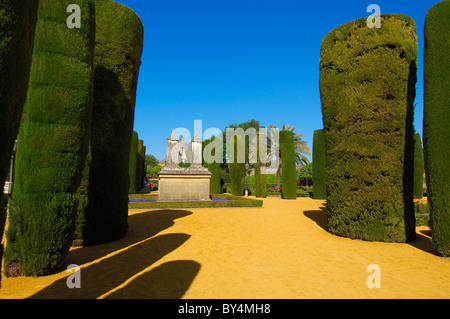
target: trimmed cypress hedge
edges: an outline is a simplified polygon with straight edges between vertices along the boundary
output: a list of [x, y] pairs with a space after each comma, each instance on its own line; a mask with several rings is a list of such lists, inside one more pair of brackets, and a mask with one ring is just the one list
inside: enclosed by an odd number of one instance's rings
[[237, 148], [238, 143], [242, 143], [245, 138], [245, 135], [236, 135], [232, 138], [234, 138], [234, 160], [229, 162], [229, 171], [231, 186], [231, 194], [237, 196], [243, 196], [245, 189], [245, 179], [246, 175], [245, 168], [245, 163], [238, 163], [238, 146]]
[[[205, 162], [204, 167], [207, 167], [210, 173], [212, 173], [210, 181], [210, 194], [220, 194], [221, 192], [221, 187], [220, 183], [221, 175], [221, 169], [220, 164], [215, 161], [213, 161], [213, 162], [209, 164]], [[205, 140], [203, 148], [210, 143], [214, 141], [216, 137], [212, 137], [211, 139]], [[214, 158], [215, 155], [215, 149], [211, 152], [211, 154]], [[205, 158], [205, 154], [203, 152], [203, 159]]]
[[280, 131], [279, 136], [279, 141], [281, 157], [282, 162], [281, 165], [281, 174], [282, 196], [283, 199], [296, 199], [297, 195], [296, 193], [297, 189], [296, 184], [296, 164], [295, 149], [293, 131]]
[[48, 0], [40, 2], [29, 86], [22, 124], [19, 132], [16, 162], [15, 185], [10, 208], [10, 222], [7, 234], [7, 245], [5, 253], [5, 271], [9, 276], [26, 275], [46, 275], [60, 268], [72, 242], [74, 231], [77, 201], [77, 193], [88, 151], [88, 140], [92, 107], [93, 59], [95, 32], [94, 0], [81, 0], [77, 2], [83, 13], [83, 27], [79, 29], [69, 29], [66, 24], [67, 16], [66, 9], [72, 2], [68, 0]]
[[[36, 25], [39, 1], [37, 0], [24, 1], [10, 0], [2, 0], [0, 3], [0, 45], [0, 126], [2, 133], [0, 136], [0, 181], [5, 181], [10, 165], [11, 154], [13, 147], [19, 128], [27, 91], [34, 44], [35, 25]], [[0, 201], [0, 238], [3, 237], [5, 215], [6, 211], [4, 206], [6, 202]], [[3, 255], [3, 247], [0, 242], [0, 263]]]
[[94, 92], [94, 105], [92, 115], [91, 138], [91, 156], [88, 192], [88, 202], [85, 212], [85, 225], [83, 229], [83, 239], [85, 245], [92, 245], [104, 243], [119, 239], [126, 235], [128, 226], [128, 194], [130, 186], [129, 161], [134, 119], [134, 113], [137, 84], [143, 46], [143, 25], [135, 12], [126, 6], [110, 0], [96, 0], [97, 26], [94, 67], [95, 67]]
[[144, 187], [143, 182], [143, 175], [144, 177], [143, 169], [144, 149], [143, 140], [139, 139], [138, 142], [137, 156], [136, 159], [137, 160], [136, 167], [136, 191], [140, 190]]
[[442, 256], [450, 256], [450, 170], [448, 158], [450, 151], [449, 141], [450, 137], [450, 130], [448, 116], [450, 102], [449, 85], [450, 62], [448, 58], [450, 29], [450, 1], [441, 1], [430, 8], [426, 15], [424, 32], [425, 38], [424, 63], [424, 107], [423, 134], [425, 166], [427, 185], [427, 193], [430, 206], [432, 241], [435, 248]]
[[132, 135], [132, 139], [130, 148], [129, 167], [129, 182], [130, 180], [129, 193], [131, 194], [135, 194], [137, 189], [137, 181], [136, 177], [137, 175], [138, 145], [138, 133], [134, 131], [133, 131]]
[[418, 132], [414, 136], [414, 184], [413, 197], [419, 199], [423, 198], [423, 190], [424, 170], [424, 166], [422, 146], [420, 135]]
[[313, 199], [326, 199], [326, 193], [325, 170], [325, 146], [324, 129], [314, 131], [313, 142], [313, 163], [312, 161], [313, 169]]
[[260, 136], [259, 134], [257, 137], [257, 161], [254, 166], [255, 168], [254, 180], [256, 197], [265, 198], [267, 197], [267, 174], [261, 174], [261, 168], [263, 164], [261, 163], [260, 156], [260, 151], [259, 146], [260, 146], [259, 142]]
[[416, 67], [418, 51], [415, 21], [408, 16], [395, 14], [386, 14], [381, 16], [381, 29], [367, 27], [365, 18], [349, 22], [330, 31], [324, 38], [322, 43], [320, 63], [320, 87], [326, 150], [325, 163], [327, 196], [328, 230], [335, 234], [356, 239], [396, 242], [410, 241], [415, 239], [415, 220], [413, 206], [413, 164], [414, 140], [413, 116], [416, 78]]

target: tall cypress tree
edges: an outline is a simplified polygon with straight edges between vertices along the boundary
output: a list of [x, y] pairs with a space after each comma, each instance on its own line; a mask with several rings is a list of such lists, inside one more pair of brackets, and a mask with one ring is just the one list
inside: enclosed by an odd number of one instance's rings
[[[231, 191], [232, 195], [239, 196], [243, 196], [245, 188], [245, 179], [246, 175], [245, 168], [245, 163], [239, 162], [240, 160], [238, 157], [238, 144], [241, 145], [246, 143], [245, 139], [245, 135], [235, 135], [231, 138], [234, 138], [234, 155], [232, 160], [229, 164], [229, 170], [231, 186]], [[247, 146], [243, 149], [247, 150]]]
[[296, 164], [295, 149], [293, 131], [279, 131], [279, 144], [281, 156], [282, 163], [281, 164], [281, 175], [282, 197], [284, 199], [296, 199], [297, 195], [296, 194]]
[[88, 201], [84, 216], [85, 223], [82, 234], [85, 245], [93, 245], [108, 242], [119, 239], [126, 235], [128, 224], [128, 194], [130, 185], [129, 172], [130, 151], [134, 120], [134, 112], [138, 77], [143, 47], [143, 25], [137, 14], [127, 6], [110, 0], [95, 0], [97, 12], [97, 27], [94, 66], [95, 70], [94, 89], [94, 105], [92, 115], [92, 121], [90, 145], [92, 158], [89, 164]]
[[88, 140], [93, 98], [93, 59], [95, 32], [95, 21], [94, 2], [90, 0], [81, 0], [77, 2], [83, 13], [83, 24], [81, 28], [68, 28], [66, 23], [68, 16], [66, 9], [72, 2], [68, 0], [48, 0], [40, 2], [28, 93], [18, 140], [14, 194], [11, 201], [10, 224], [7, 233], [7, 246], [5, 254], [5, 270], [8, 275], [45, 275], [59, 268], [62, 264], [72, 242], [77, 199], [76, 191], [79, 185], [88, 150]]
[[423, 198], [423, 191], [424, 169], [424, 165], [422, 145], [420, 136], [419, 132], [414, 135], [414, 189], [413, 194], [414, 198], [418, 198], [419, 199]]
[[313, 143], [313, 163], [312, 161], [313, 169], [313, 199], [326, 199], [326, 193], [325, 170], [325, 141], [323, 128], [314, 132]]
[[320, 88], [326, 149], [325, 162], [327, 193], [328, 230], [341, 236], [369, 240], [402, 242], [415, 240], [415, 221], [412, 192], [413, 188], [413, 133], [413, 118], [418, 50], [415, 21], [406, 15], [387, 14], [381, 16], [381, 28], [367, 28], [367, 18], [355, 20], [334, 29], [325, 36], [322, 43], [320, 62]]
[[430, 8], [426, 15], [424, 32], [425, 38], [424, 63], [424, 108], [423, 131], [424, 153], [428, 200], [430, 204], [430, 213], [433, 245], [441, 255], [450, 257], [450, 170], [448, 157], [450, 153], [450, 130], [448, 118], [448, 113], [450, 104], [449, 83], [450, 64], [448, 56], [449, 52], [450, 22], [450, 1], [441, 1]]
[[[21, 117], [26, 97], [26, 94], [29, 82], [29, 77], [34, 41], [35, 28], [38, 10], [39, 0], [22, 1], [12, 0], [2, 0], [0, 3], [0, 45], [0, 129], [2, 133], [0, 137], [0, 184], [1, 186], [7, 175], [14, 143], [19, 129]], [[3, 238], [4, 227], [6, 219], [6, 197], [0, 196], [0, 238]], [[0, 242], [0, 264], [3, 256], [3, 246]]]
[[132, 135], [132, 139], [130, 147], [129, 168], [129, 182], [130, 180], [129, 193], [131, 194], [135, 194], [137, 189], [136, 184], [137, 186], [137, 178], [136, 180], [137, 172], [137, 166], [138, 144], [138, 140], [139, 141], [137, 132], [133, 131]]

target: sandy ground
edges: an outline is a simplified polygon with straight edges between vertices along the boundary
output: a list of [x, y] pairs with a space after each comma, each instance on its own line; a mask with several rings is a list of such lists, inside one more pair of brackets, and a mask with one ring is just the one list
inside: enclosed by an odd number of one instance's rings
[[[450, 260], [436, 256], [432, 248], [427, 227], [417, 227], [417, 241], [408, 244], [368, 242], [338, 237], [326, 232], [326, 214], [323, 209], [325, 201], [300, 198], [296, 200], [282, 200], [278, 198], [266, 198], [263, 208], [239, 208], [136, 211], [130, 211], [128, 235], [124, 239], [103, 245], [73, 249], [67, 259], [67, 265], [76, 264], [81, 266], [81, 289], [71, 289], [67, 288], [67, 279], [70, 274], [64, 270], [54, 275], [40, 278], [3, 278], [0, 298], [218, 298], [259, 298], [263, 299], [338, 298], [450, 298]], [[367, 271], [369, 265], [379, 265], [381, 288], [368, 288], [367, 280], [371, 273]]]

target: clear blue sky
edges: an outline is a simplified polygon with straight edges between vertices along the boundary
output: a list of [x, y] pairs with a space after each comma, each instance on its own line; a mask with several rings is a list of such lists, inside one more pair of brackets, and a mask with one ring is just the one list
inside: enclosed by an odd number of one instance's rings
[[166, 138], [172, 129], [185, 127], [194, 135], [194, 120], [203, 120], [203, 130], [212, 127], [223, 129], [229, 125], [255, 119], [265, 126], [271, 124], [296, 126], [296, 132], [302, 133], [312, 151], [313, 130], [322, 128], [322, 119], [319, 88], [319, 58], [322, 39], [332, 29], [351, 20], [369, 16], [366, 11], [369, 4], [379, 4], [382, 13], [399, 13], [408, 15], [416, 20], [419, 46], [418, 77], [415, 117], [416, 132], [422, 133], [423, 101], [423, 25], [427, 10], [440, 0], [351, 0], [339, 1], [257, 0], [117, 0], [133, 9], [140, 17], [144, 26], [144, 48], [138, 86], [134, 129], [147, 147], [147, 154], [153, 154], [159, 159], [165, 159]]

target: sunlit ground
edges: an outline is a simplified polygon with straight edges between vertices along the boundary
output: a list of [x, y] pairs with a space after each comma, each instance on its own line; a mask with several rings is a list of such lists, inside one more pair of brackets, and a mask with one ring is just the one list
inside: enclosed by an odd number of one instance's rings
[[[448, 298], [450, 289], [450, 260], [435, 255], [430, 240], [428, 227], [417, 227], [417, 241], [410, 243], [389, 243], [369, 242], [339, 237], [326, 232], [326, 213], [324, 209], [325, 201], [305, 198], [294, 200], [283, 200], [279, 198], [266, 198], [263, 208], [236, 208], [140, 211], [130, 211], [128, 235], [121, 240], [103, 245], [73, 249], [67, 258], [66, 265], [76, 264], [81, 267], [80, 276], [81, 288], [68, 289], [67, 284], [68, 272], [64, 270], [51, 276], [36, 278], [3, 278], [0, 298], [219, 298], [260, 298], [264, 299], [283, 298]], [[367, 271], [369, 265], [379, 265], [379, 288], [369, 288], [366, 281], [372, 273]]]

